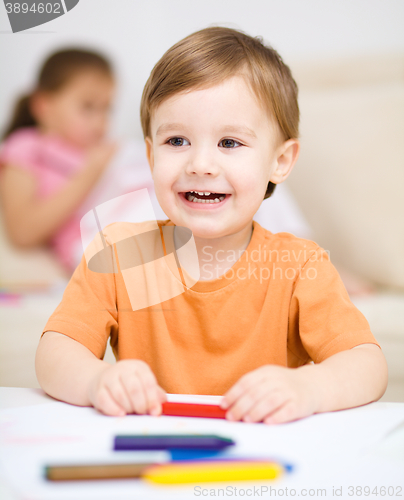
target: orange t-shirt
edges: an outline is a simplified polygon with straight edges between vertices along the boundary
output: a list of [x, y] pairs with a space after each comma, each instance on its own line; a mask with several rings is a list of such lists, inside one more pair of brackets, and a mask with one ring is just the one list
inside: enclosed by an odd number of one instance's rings
[[[46, 324], [43, 333], [50, 330], [62, 333], [83, 344], [99, 358], [103, 357], [109, 336], [117, 360], [132, 358], [144, 360], [151, 368], [162, 388], [169, 393], [222, 395], [244, 374], [266, 364], [297, 367], [312, 361], [318, 363], [339, 352], [367, 342], [378, 345], [363, 314], [353, 305], [340, 277], [326, 251], [313, 242], [284, 232], [273, 234], [253, 220], [253, 234], [246, 249], [228, 272], [216, 279], [197, 282], [188, 288], [182, 272], [179, 279], [173, 275], [172, 297], [150, 306], [139, 308], [133, 307], [133, 294], [146, 295], [149, 282], [143, 276], [150, 276], [145, 266], [137, 265], [135, 275], [123, 265], [117, 247], [118, 238], [113, 233], [120, 223], [112, 224], [103, 230], [104, 240], [110, 250], [114, 248], [116, 272], [98, 272], [90, 269], [84, 254], [65, 291], [61, 302]], [[169, 244], [164, 240], [162, 228], [175, 225], [169, 220], [125, 225], [136, 228], [136, 234], [154, 227], [160, 229], [153, 232], [166, 253]]]

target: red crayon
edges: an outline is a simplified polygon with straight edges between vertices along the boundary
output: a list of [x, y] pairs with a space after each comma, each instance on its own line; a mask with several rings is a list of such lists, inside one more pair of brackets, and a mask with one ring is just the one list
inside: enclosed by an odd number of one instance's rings
[[195, 417], [212, 418], [218, 418], [225, 419], [226, 410], [222, 409], [219, 405], [203, 404], [180, 403], [176, 402], [166, 402], [162, 404], [162, 414], [169, 416]]

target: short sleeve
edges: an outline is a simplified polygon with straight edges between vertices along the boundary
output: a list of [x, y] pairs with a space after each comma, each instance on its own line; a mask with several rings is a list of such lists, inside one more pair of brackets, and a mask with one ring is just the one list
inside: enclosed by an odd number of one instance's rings
[[0, 165], [11, 164], [27, 170], [31, 170], [34, 168], [37, 148], [37, 131], [33, 128], [23, 128], [11, 134], [2, 144], [0, 148]]
[[65, 290], [61, 302], [47, 322], [43, 332], [54, 331], [61, 333], [79, 342], [89, 349], [96, 356], [102, 360], [105, 352], [109, 336], [116, 337], [118, 332], [115, 277], [114, 273], [102, 273], [91, 271], [88, 267], [84, 254], [80, 263], [73, 274]]
[[306, 356], [306, 362], [310, 359], [318, 363], [339, 352], [350, 349], [360, 344], [371, 343], [380, 346], [376, 341], [370, 329], [369, 323], [364, 316], [351, 301], [337, 270], [331, 262], [328, 254], [323, 248], [319, 247], [311, 253], [309, 258], [301, 268], [294, 287], [290, 305], [288, 344], [293, 353], [302, 359]]

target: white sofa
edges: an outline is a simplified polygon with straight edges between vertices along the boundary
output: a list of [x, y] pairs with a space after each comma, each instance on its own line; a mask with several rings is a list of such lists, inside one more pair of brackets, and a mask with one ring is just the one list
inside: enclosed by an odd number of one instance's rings
[[297, 63], [291, 65], [300, 90], [301, 128], [301, 140], [302, 148], [300, 158], [288, 182], [289, 186], [313, 230], [315, 241], [330, 251], [331, 260], [377, 285], [380, 292], [375, 296], [352, 298], [354, 302], [367, 318], [374, 334], [384, 350], [389, 366], [389, 387], [383, 399], [387, 401], [404, 401], [404, 135], [404, 54], [386, 54], [370, 57]]

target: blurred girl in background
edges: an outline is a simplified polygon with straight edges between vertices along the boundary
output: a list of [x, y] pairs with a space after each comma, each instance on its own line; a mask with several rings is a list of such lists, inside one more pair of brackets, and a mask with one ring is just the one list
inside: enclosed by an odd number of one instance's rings
[[71, 271], [77, 263], [73, 262], [72, 245], [80, 239], [80, 224], [76, 211], [98, 180], [118, 147], [106, 139], [112, 102], [115, 86], [112, 68], [106, 58], [94, 52], [84, 50], [70, 49], [54, 53], [43, 63], [34, 91], [19, 100], [5, 134], [0, 154], [1, 195], [4, 221], [11, 242], [20, 247], [32, 247], [49, 244], [65, 267]]

